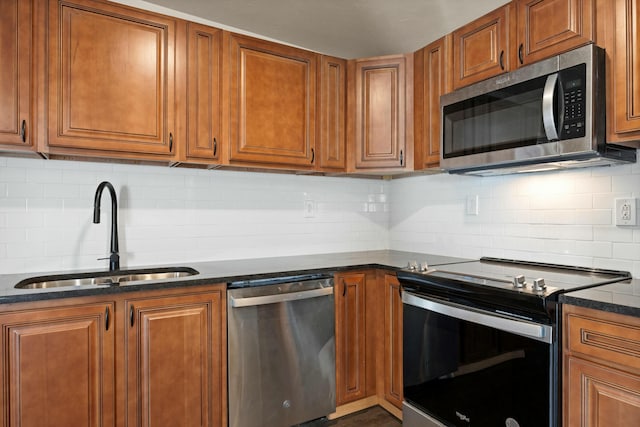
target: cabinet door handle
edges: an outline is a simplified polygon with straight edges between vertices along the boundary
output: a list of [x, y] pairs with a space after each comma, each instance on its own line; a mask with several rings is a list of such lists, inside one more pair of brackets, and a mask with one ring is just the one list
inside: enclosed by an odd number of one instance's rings
[[518, 55], [519, 61], [522, 66], [523, 62], [523, 46], [522, 42], [519, 46], [518, 51]]
[[22, 142], [25, 143], [26, 143], [26, 120], [22, 120], [21, 126], [21, 130], [20, 134]]
[[312, 157], [311, 158], [311, 164], [313, 164], [315, 159], [315, 152], [313, 147], [311, 150]]
[[213, 143], [213, 156], [215, 157], [217, 153], [217, 141], [215, 137], [214, 136]]
[[173, 144], [173, 138], [172, 133], [170, 133], [169, 140], [169, 151], [172, 152]]
[[502, 50], [500, 54], [499, 61], [500, 66], [503, 71], [505, 69], [504, 64], [504, 50]]
[[110, 322], [110, 312], [109, 307], [108, 305], [105, 309], [105, 330], [107, 331], [109, 330]]
[[346, 290], [347, 286], [345, 281], [343, 280], [345, 279], [342, 280], [343, 284], [343, 291], [342, 296], [344, 297], [346, 294]]
[[403, 166], [404, 161], [403, 154], [403, 150], [401, 150], [400, 153], [400, 166]]
[[130, 305], [130, 311], [129, 315], [130, 319], [130, 326], [133, 327], [134, 325], [135, 317], [134, 304]]

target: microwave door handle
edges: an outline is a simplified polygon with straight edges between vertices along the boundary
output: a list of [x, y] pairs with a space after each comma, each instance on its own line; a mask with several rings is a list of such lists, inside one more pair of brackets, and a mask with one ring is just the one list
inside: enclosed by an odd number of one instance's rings
[[558, 74], [555, 73], [548, 76], [544, 87], [542, 105], [542, 114], [545, 133], [549, 141], [554, 141], [559, 139], [558, 132], [554, 115], [554, 101], [558, 78]]

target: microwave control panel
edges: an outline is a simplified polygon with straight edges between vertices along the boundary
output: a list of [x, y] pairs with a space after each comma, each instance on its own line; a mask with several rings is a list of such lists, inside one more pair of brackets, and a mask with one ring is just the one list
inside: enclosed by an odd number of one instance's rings
[[560, 92], [562, 99], [562, 106], [563, 104], [561, 123], [562, 123], [560, 131], [561, 133], [560, 139], [568, 139], [581, 137], [585, 136], [586, 115], [585, 110], [586, 105], [585, 100], [585, 79], [582, 74], [584, 68], [578, 66], [561, 72], [562, 75], [561, 80], [562, 91]]

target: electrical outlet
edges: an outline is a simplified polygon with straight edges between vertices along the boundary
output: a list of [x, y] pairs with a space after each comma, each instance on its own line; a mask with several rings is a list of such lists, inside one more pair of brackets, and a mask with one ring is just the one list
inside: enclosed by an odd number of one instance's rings
[[304, 203], [304, 217], [307, 218], [311, 218], [315, 217], [316, 212], [316, 208], [315, 203], [313, 200], [305, 200]]
[[633, 226], [637, 225], [637, 198], [625, 198], [623, 199], [615, 199], [615, 225], [626, 226]]

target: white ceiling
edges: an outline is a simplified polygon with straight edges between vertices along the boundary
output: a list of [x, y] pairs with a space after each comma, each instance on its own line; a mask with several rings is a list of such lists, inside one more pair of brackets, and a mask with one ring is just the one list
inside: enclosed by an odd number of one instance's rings
[[152, 9], [154, 5], [161, 6], [157, 11], [167, 13], [162, 7], [200, 18], [223, 27], [240, 30], [319, 52], [348, 59], [399, 53], [413, 52], [464, 24], [508, 2], [508, 0], [146, 0], [114, 0], [121, 3]]

